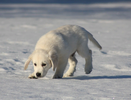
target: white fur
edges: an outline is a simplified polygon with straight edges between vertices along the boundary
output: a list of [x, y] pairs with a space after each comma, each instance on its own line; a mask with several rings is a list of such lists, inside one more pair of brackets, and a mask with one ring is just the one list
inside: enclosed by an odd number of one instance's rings
[[[79, 26], [73, 25], [65, 25], [67, 26], [63, 26], [55, 30], [53, 30], [47, 33], [40, 38], [37, 43], [34, 51], [29, 57], [25, 64], [24, 70], [25, 69], [27, 69], [28, 65], [32, 59], [33, 63], [33, 64], [37, 64], [37, 66], [34, 66], [34, 74], [33, 72], [30, 76], [29, 74], [29, 78], [38, 78], [38, 75], [37, 77], [36, 73], [40, 73], [41, 74], [39, 77], [44, 77], [50, 68], [52, 67], [55, 72], [55, 68], [56, 70], [56, 71], [53, 77], [54, 78], [59, 78], [73, 76], [74, 72], [75, 72], [76, 68], [77, 61], [74, 55], [75, 55], [75, 51], [76, 52], [84, 58], [85, 58], [86, 63], [85, 66], [85, 73], [88, 74], [92, 71], [92, 53], [87, 44], [88, 44], [88, 37], [99, 49], [103, 49], [102, 48], [99, 44], [93, 37], [90, 33], [83, 28]], [[67, 64], [68, 61], [70, 65], [70, 66], [67, 72], [63, 75], [65, 69]], [[42, 63], [46, 64], [46, 65], [42, 67]]]

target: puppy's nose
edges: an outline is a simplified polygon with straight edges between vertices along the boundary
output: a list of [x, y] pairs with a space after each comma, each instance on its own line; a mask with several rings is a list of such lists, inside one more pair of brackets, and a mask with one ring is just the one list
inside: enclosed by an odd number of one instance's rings
[[41, 75], [41, 73], [37, 72], [36, 75], [38, 77], [42, 76]]

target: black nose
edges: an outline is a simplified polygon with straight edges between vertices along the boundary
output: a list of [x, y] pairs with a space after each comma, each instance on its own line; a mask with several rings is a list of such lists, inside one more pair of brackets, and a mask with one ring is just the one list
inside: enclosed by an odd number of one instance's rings
[[41, 73], [37, 72], [36, 75], [38, 77], [42, 76], [41, 75]]

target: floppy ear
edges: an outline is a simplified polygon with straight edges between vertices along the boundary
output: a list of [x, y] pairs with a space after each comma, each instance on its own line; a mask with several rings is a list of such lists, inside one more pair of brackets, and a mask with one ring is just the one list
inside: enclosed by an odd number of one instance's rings
[[51, 61], [53, 71], [55, 71], [56, 66], [57, 68], [58, 62], [58, 57], [56, 52], [50, 52], [49, 54], [49, 58]]
[[32, 54], [31, 54], [25, 63], [24, 68], [25, 71], [27, 69], [30, 62], [32, 58]]

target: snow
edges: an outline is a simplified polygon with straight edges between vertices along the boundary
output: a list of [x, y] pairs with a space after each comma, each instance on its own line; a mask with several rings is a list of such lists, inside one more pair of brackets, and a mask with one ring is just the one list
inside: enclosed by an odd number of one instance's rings
[[[0, 99], [3, 100], [131, 100], [131, 36], [131, 2], [124, 3], [110, 3], [70, 4], [0, 4]], [[54, 73], [51, 68], [46, 76], [46, 77], [38, 79], [28, 79], [28, 75], [33, 72], [33, 67], [31, 63], [26, 71], [24, 71], [24, 64], [26, 60], [33, 50], [38, 39], [45, 33], [58, 27], [67, 24], [75, 24], [83, 27], [93, 34], [96, 39], [103, 47], [102, 51], [100, 51], [94, 46], [89, 41], [89, 46], [93, 52], [93, 64], [94, 68], [91, 74], [88, 75], [84, 74], [84, 59], [77, 54], [76, 56], [78, 60], [77, 69], [74, 76], [69, 78], [57, 79], [51, 79]]]

